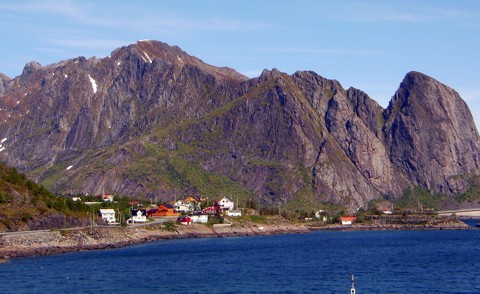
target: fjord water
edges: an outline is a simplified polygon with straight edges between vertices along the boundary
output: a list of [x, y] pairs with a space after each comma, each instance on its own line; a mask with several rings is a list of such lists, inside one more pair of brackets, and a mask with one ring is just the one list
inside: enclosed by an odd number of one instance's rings
[[181, 239], [155, 242], [119, 249], [73, 253], [51, 256], [17, 259], [5, 264], [0, 264], [0, 293], [161, 293], [350, 293], [350, 272], [354, 273], [357, 293], [480, 293], [480, 231], [440, 231], [375, 231], [317, 232], [302, 234], [244, 237], [190, 239]]

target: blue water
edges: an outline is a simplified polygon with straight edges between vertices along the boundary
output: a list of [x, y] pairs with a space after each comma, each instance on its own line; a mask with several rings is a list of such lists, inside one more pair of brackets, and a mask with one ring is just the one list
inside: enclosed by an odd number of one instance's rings
[[9, 263], [0, 265], [0, 293], [205, 293], [349, 293], [350, 287], [349, 271], [355, 274], [356, 293], [480, 293], [480, 230], [466, 231], [377, 231], [355, 232], [316, 232], [304, 234], [244, 237], [168, 240], [113, 250], [93, 251], [41, 257], [16, 259]]

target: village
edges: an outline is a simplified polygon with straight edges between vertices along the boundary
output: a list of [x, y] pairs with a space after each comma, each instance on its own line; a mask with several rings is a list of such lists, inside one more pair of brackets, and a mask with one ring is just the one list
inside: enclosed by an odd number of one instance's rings
[[[128, 218], [126, 218], [120, 207], [114, 208], [98, 208], [98, 215], [105, 224], [110, 225], [120, 225], [122, 224], [129, 225], [145, 223], [159, 219], [174, 220], [179, 224], [188, 225], [195, 223], [206, 224], [214, 219], [218, 222], [223, 222], [223, 216], [234, 217], [242, 216], [242, 212], [231, 199], [225, 196], [213, 201], [213, 205], [207, 206], [207, 198], [190, 196], [170, 203], [166, 202], [159, 205], [153, 204], [145, 204], [138, 200], [133, 200], [129, 201]], [[99, 206], [115, 207], [115, 196], [110, 194], [103, 194], [99, 197], [101, 201], [84, 201], [83, 204], [95, 207]], [[90, 223], [95, 224], [95, 216], [92, 212]], [[81, 197], [72, 197], [72, 201], [82, 201]]]
[[[202, 224], [210, 224], [219, 225], [225, 222], [225, 217], [231, 218], [242, 217], [242, 215], [269, 214], [276, 214], [275, 212], [265, 213], [265, 210], [256, 211], [255, 209], [239, 208], [237, 203], [225, 195], [210, 201], [205, 197], [188, 196], [178, 200], [174, 200], [158, 204], [137, 200], [128, 200], [127, 204], [129, 208], [125, 208], [125, 199], [121, 198], [117, 202], [113, 194], [103, 194], [95, 197], [97, 201], [84, 201], [80, 196], [71, 197], [72, 201], [81, 203], [91, 207], [90, 220], [90, 225], [127, 226], [145, 224], [157, 221], [172, 221], [179, 225]], [[392, 220], [398, 220], [399, 216], [394, 216], [392, 211], [387, 208], [383, 208], [377, 211], [377, 215], [366, 214], [361, 212], [354, 215], [338, 215], [334, 217], [324, 210], [311, 211], [311, 214], [296, 218], [297, 221], [304, 222], [314, 222], [324, 224], [339, 224], [343, 226], [349, 226], [357, 222], [374, 221], [390, 222]], [[119, 203], [123, 201], [123, 208]], [[98, 217], [101, 221], [94, 220]], [[283, 212], [284, 218], [287, 218]]]

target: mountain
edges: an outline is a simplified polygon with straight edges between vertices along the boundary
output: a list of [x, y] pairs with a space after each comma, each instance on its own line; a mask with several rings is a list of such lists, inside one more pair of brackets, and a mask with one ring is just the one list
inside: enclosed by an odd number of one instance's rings
[[352, 209], [367, 207], [369, 201], [376, 199], [399, 200], [409, 189], [418, 188], [432, 194], [440, 194], [452, 197], [464, 193], [479, 181], [479, 137], [468, 107], [454, 90], [423, 74], [416, 72], [407, 73], [386, 110], [362, 91], [354, 88], [344, 89], [338, 81], [326, 79], [313, 72], [304, 71], [289, 75], [276, 70], [266, 70], [257, 78], [249, 79], [232, 69], [211, 66], [175, 47], [156, 41], [140, 41], [135, 44], [116, 49], [105, 59], [79, 57], [44, 67], [33, 61], [26, 65], [21, 75], [12, 79], [0, 77], [0, 136], [3, 140], [0, 160], [25, 172], [32, 178], [58, 193], [113, 193], [169, 199], [185, 194], [238, 196], [243, 202], [250, 198], [264, 205], [288, 205], [313, 208], [325, 203], [344, 205]]
[[407, 178], [410, 183], [436, 193], [455, 194], [466, 190], [471, 184], [471, 179], [478, 177], [479, 159], [479, 137], [471, 114], [466, 104], [456, 91], [435, 81], [426, 75], [416, 72], [411, 72], [405, 77], [385, 113], [384, 142], [390, 144], [390, 160]]

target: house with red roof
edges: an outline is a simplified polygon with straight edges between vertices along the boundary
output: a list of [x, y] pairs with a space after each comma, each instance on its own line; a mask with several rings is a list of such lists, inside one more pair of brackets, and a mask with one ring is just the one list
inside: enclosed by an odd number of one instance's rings
[[147, 211], [148, 216], [151, 217], [155, 217], [174, 216], [178, 216], [181, 214], [177, 212], [176, 212], [174, 208], [171, 204], [163, 203], [165, 204], [161, 204], [157, 209], [154, 209]]
[[356, 217], [354, 216], [343, 216], [345, 217], [340, 217], [341, 224], [344, 225], [352, 225], [355, 220], [356, 222]]

